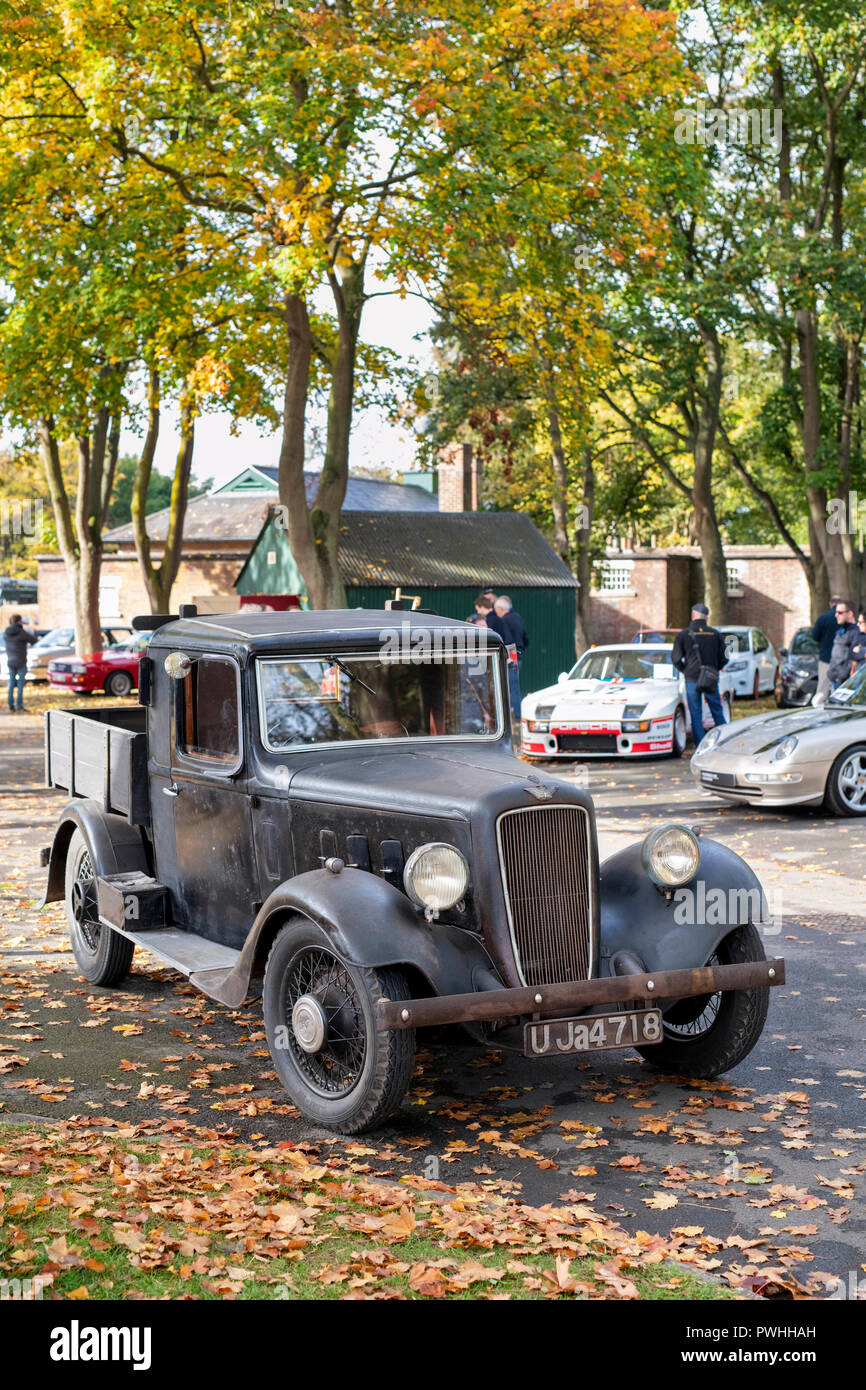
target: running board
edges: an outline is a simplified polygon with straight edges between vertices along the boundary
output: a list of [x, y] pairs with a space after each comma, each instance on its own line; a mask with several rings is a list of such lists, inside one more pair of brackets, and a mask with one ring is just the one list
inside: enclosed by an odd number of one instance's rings
[[240, 956], [240, 952], [196, 934], [173, 927], [131, 931], [127, 926], [119, 927], [101, 917], [103, 922], [140, 947], [156, 956], [183, 974], [206, 993], [210, 993], [207, 976], [212, 976], [214, 984], [230, 973]]

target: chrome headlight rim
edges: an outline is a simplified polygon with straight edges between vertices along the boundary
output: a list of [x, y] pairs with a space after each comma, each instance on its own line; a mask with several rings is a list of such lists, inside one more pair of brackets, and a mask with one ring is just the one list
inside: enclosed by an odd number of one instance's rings
[[722, 738], [723, 726], [716, 725], [706, 732], [702, 738], [696, 750], [696, 755], [711, 750], [718, 745]]
[[[695, 878], [700, 869], [701, 849], [698, 837], [691, 828], [681, 823], [671, 822], [657, 827], [648, 833], [641, 846], [641, 861], [647, 875], [656, 886], [663, 889], [675, 889], [683, 886]], [[661, 837], [674, 833], [684, 835], [694, 847], [694, 861], [687, 873], [677, 877], [664, 877], [658, 871], [653, 862], [653, 852], [657, 850]]]
[[795, 735], [789, 735], [779, 743], [771, 755], [771, 761], [776, 762], [781, 761], [791, 756], [796, 750], [799, 745], [799, 738]]
[[[403, 873], [403, 882], [406, 893], [415, 906], [426, 911], [438, 912], [447, 911], [463, 899], [469, 887], [469, 865], [464, 855], [453, 844], [437, 841], [426, 843], [416, 848], [410, 855], [406, 862]], [[436, 852], [444, 852], [456, 857], [462, 870], [462, 881], [459, 885], [459, 890], [432, 901], [426, 900], [415, 886], [415, 874], [424, 857]]]

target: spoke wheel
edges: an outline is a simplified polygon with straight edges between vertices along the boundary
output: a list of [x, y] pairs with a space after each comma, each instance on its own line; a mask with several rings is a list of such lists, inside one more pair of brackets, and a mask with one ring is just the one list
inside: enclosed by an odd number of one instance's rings
[[263, 994], [265, 1029], [275, 1070], [296, 1107], [314, 1123], [345, 1133], [360, 1133], [378, 1126], [399, 1106], [411, 1080], [415, 1051], [415, 1030], [386, 1030], [378, 1026], [378, 1004], [381, 999], [403, 999], [413, 997], [404, 972], [396, 966], [377, 968], [355, 965], [344, 958], [330, 934], [307, 919], [296, 917], [287, 922], [275, 937], [266, 966]]
[[99, 921], [95, 871], [90, 849], [81, 831], [76, 828], [69, 843], [66, 860], [65, 895], [71, 945], [81, 974], [91, 983], [99, 985], [115, 985], [128, 974], [134, 952], [134, 943]]
[[[657, 1069], [689, 1077], [712, 1078], [732, 1069], [749, 1054], [760, 1038], [767, 1015], [769, 990], [766, 986], [683, 999], [664, 1011], [662, 1042], [637, 1049], [647, 1062]], [[708, 960], [707, 964], [728, 964], [766, 960], [759, 933], [753, 924], [745, 924], [731, 930]]]
[[[303, 949], [293, 962], [285, 977], [284, 1008], [289, 1043], [296, 1063], [310, 1085], [323, 1096], [346, 1095], [356, 1086], [362, 1072], [367, 1048], [367, 1042], [363, 1008], [356, 988], [346, 968], [337, 956], [324, 949]], [[316, 1000], [323, 1018], [324, 1036], [320, 1047], [312, 1052], [304, 1044], [294, 1023], [297, 1006], [308, 999]]]

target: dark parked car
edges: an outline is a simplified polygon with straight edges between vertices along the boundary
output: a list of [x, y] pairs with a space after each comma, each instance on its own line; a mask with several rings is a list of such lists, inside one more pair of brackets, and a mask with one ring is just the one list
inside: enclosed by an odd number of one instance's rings
[[459, 1022], [477, 1040], [519, 1046], [532, 1057], [632, 1047], [663, 1070], [708, 1078], [736, 1065], [755, 1046], [763, 1028], [770, 986], [784, 982], [784, 961], [766, 961], [758, 928], [765, 902], [756, 875], [731, 849], [680, 825], [664, 825], [599, 865], [593, 801], [573, 783], [536, 776], [511, 751], [505, 647], [489, 630], [422, 613], [367, 611], [197, 615], [135, 620], [154, 634], [139, 667], [140, 706], [47, 713], [47, 781], [72, 793], [53, 837], [45, 902], [65, 898], [75, 959], [86, 980], [104, 986], [124, 979], [137, 943], [185, 974], [209, 996], [237, 1009], [262, 981], [265, 1030], [275, 1069], [294, 1103], [309, 1119], [347, 1133], [372, 1128], [399, 1106], [413, 1073], [416, 1029]]
[[818, 679], [818, 644], [812, 636], [810, 627], [802, 627], [794, 633], [790, 649], [779, 648], [780, 667], [775, 686], [775, 702], [778, 707], [796, 707], [810, 704], [817, 689]]

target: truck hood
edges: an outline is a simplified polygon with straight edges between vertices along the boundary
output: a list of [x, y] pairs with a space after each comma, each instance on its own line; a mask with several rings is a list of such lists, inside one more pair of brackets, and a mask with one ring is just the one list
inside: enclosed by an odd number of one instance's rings
[[573, 802], [576, 798], [573, 784], [546, 774], [542, 779], [507, 752], [493, 751], [474, 753], [462, 745], [454, 751], [399, 748], [342, 754], [330, 749], [327, 757], [306, 764], [292, 775], [289, 788], [291, 798], [402, 812], [417, 817], [422, 796], [425, 815], [469, 819], [473, 810], [492, 793], [500, 793], [513, 785], [515, 799], [519, 804], [536, 805], [538, 788], [552, 789], [555, 799]]

